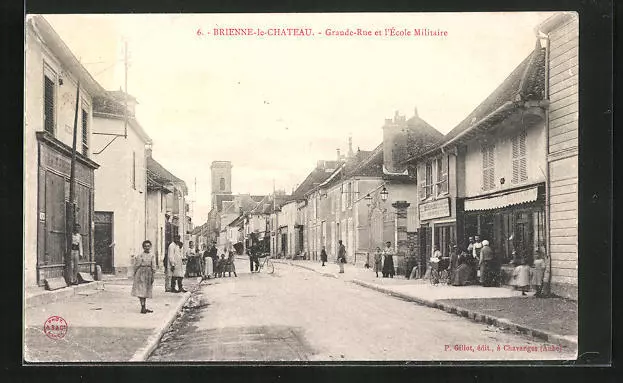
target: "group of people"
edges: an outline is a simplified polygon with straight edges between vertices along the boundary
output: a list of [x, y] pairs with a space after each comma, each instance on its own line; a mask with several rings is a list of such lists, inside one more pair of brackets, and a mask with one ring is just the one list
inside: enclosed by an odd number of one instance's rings
[[[338, 264], [340, 269], [339, 273], [344, 273], [344, 266], [347, 262], [346, 257], [346, 249], [341, 239], [338, 242], [338, 252], [336, 260]], [[328, 260], [328, 257], [325, 246], [323, 246], [320, 254], [322, 266], [326, 266], [325, 265]]]
[[[154, 311], [146, 307], [146, 299], [153, 297], [153, 285], [157, 268], [155, 257], [151, 251], [152, 247], [151, 241], [145, 240], [142, 244], [143, 252], [135, 256], [133, 262], [134, 275], [131, 295], [139, 298], [142, 314], [150, 313]], [[193, 242], [189, 243], [190, 249], [186, 256], [183, 253], [183, 244], [179, 235], [175, 235], [165, 254], [164, 260], [165, 276], [165, 292], [182, 293], [187, 291], [183, 288], [183, 279], [186, 273], [186, 263], [189, 257], [198, 253], [193, 247]], [[200, 267], [203, 279], [221, 277], [225, 277], [227, 272], [231, 278], [232, 273], [237, 277], [234, 261], [234, 254], [231, 250], [227, 259], [223, 253], [219, 259], [214, 242], [210, 249], [205, 250], [200, 258]], [[75, 252], [79, 253], [80, 249]]]
[[[501, 271], [502, 261], [499, 253], [494, 252], [488, 240], [481, 240], [480, 236], [468, 237], [468, 244], [464, 250], [459, 250], [456, 245], [451, 245], [449, 263], [443, 266], [439, 266], [443, 257], [439, 249], [436, 245], [430, 262], [432, 267], [447, 268], [449, 272], [450, 284], [454, 286], [461, 286], [469, 284], [479, 284], [485, 287], [492, 287], [501, 285]], [[533, 259], [520, 249], [512, 251], [513, 259], [511, 264], [515, 266], [512, 278], [510, 283], [525, 295], [532, 285], [535, 289], [537, 296], [541, 294], [545, 265], [541, 252], [537, 250]]]
[[383, 278], [393, 278], [395, 274], [395, 269], [393, 260], [394, 252], [393, 248], [391, 246], [391, 241], [386, 241], [385, 248], [381, 251], [380, 247], [376, 247], [374, 258], [374, 270], [376, 274], [376, 277], [379, 277], [379, 273], [380, 271]]

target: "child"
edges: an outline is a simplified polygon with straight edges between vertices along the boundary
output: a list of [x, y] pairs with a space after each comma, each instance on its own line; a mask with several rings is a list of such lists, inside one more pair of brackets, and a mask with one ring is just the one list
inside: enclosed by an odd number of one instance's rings
[[217, 276], [220, 277], [224, 277], [225, 268], [226, 266], [226, 262], [225, 255], [223, 254], [221, 254], [221, 256], [218, 262], [217, 271]]
[[534, 266], [534, 270], [532, 270], [532, 280], [531, 282], [534, 289], [536, 291], [535, 296], [539, 298], [542, 294], [542, 285], [544, 276], [545, 266], [545, 262], [543, 256], [541, 252], [537, 250], [535, 254]]
[[529, 288], [530, 282], [530, 268], [527, 264], [525, 257], [519, 256], [517, 252], [513, 250], [513, 259], [512, 264], [516, 266], [513, 272], [513, 279], [511, 283], [517, 289], [522, 292], [522, 296], [527, 296], [526, 292]]
[[231, 273], [233, 272], [235, 277], [237, 277], [237, 275], [235, 269], [234, 258], [234, 254], [231, 250], [229, 253], [229, 256], [227, 262], [227, 270], [229, 274], [229, 277], [231, 277]]

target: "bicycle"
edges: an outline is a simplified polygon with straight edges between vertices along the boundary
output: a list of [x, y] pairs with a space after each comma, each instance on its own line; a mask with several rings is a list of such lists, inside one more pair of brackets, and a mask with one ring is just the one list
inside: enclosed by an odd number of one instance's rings
[[257, 272], [259, 273], [263, 268], [267, 268], [266, 269], [269, 274], [273, 274], [274, 272], [274, 264], [270, 258], [272, 258], [271, 257], [268, 253], [265, 257], [259, 257], [264, 259], [260, 262]]

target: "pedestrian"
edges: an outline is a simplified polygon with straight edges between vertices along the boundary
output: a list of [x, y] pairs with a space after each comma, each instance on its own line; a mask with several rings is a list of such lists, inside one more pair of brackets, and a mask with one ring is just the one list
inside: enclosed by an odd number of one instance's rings
[[189, 244], [188, 249], [185, 254], [186, 258], [187, 266], [185, 269], [184, 277], [188, 277], [192, 274], [196, 277], [195, 272], [199, 271], [197, 267], [196, 262], [197, 259], [193, 241], [190, 241]]
[[169, 265], [169, 254], [173, 252], [172, 247], [174, 246], [178, 246], [174, 243], [176, 242], [171, 242], [165, 250], [165, 253], [163, 263], [165, 275], [165, 292], [171, 292], [172, 278], [172, 277]]
[[[183, 267], [183, 257], [182, 250], [183, 244], [180, 240], [180, 236], [175, 234], [174, 238], [174, 242], [169, 246], [169, 268], [171, 275], [171, 292], [177, 293], [186, 291], [183, 287], [184, 268]], [[177, 290], [175, 285], [177, 284]]]
[[211, 257], [210, 256], [210, 252], [206, 247], [204, 243], [203, 248], [203, 278], [206, 279], [213, 277], [214, 270], [213, 267], [213, 261]]
[[527, 264], [525, 257], [520, 254], [521, 253], [513, 250], [513, 258], [512, 263], [515, 267], [513, 271], [513, 275], [511, 283], [518, 290], [522, 291], [522, 296], [526, 296], [526, 293], [529, 288], [530, 282], [530, 268]]
[[227, 270], [229, 274], [229, 277], [231, 277], [231, 273], [233, 272], [234, 273], [234, 277], [237, 277], [234, 260], [234, 253], [231, 251], [229, 251], [229, 254], [227, 262]]
[[479, 263], [480, 271], [480, 281], [482, 285], [486, 287], [490, 287], [494, 285], [495, 277], [495, 255], [492, 249], [490, 248], [488, 239], [487, 240], [482, 241], [482, 247], [480, 253], [480, 259]]
[[378, 279], [380, 271], [382, 273], [383, 266], [382, 259], [382, 253], [380, 247], [377, 246], [375, 250], [374, 259], [374, 270]]
[[459, 265], [458, 262], [459, 255], [458, 254], [458, 246], [454, 244], [453, 243], [450, 247], [450, 254], [449, 275], [449, 281], [451, 281], [454, 279], [454, 275]]
[[391, 245], [391, 241], [387, 241], [386, 246], [383, 252], [384, 259], [383, 264], [382, 274], [384, 278], [387, 277], [393, 278], [395, 274], [394, 264], [393, 259], [394, 251]]
[[152, 298], [153, 285], [155, 277], [156, 267], [155, 259], [151, 251], [152, 243], [148, 239], [142, 242], [143, 253], [134, 257], [134, 269], [133, 284], [131, 292], [131, 295], [139, 298], [142, 314], [154, 312], [151, 310], [146, 308], [146, 298]]
[[346, 260], [346, 249], [344, 245], [343, 244], [342, 240], [339, 240], [339, 245], [338, 252], [337, 261], [339, 265], [340, 269], [339, 273], [344, 273], [344, 265], [347, 261]]
[[534, 263], [534, 270], [532, 270], [532, 279], [531, 283], [536, 292], [535, 297], [542, 297], [542, 288], [544, 276], [545, 268], [545, 262], [542, 255], [541, 251], [537, 249], [536, 251]]
[[218, 251], [216, 247], [216, 241], [213, 241], [211, 247], [209, 251], [209, 255], [212, 261], [214, 277], [216, 278], [217, 277], [218, 267], [218, 263], [219, 259], [218, 255]]
[[71, 248], [70, 281], [71, 285], [78, 285], [79, 260], [83, 258], [83, 250], [82, 237], [80, 231], [81, 226], [77, 222], [73, 227], [71, 238]]
[[321, 254], [320, 254], [322, 265], [323, 266], [325, 266], [325, 264], [327, 261], [328, 257], [325, 246], [322, 246]]
[[431, 271], [435, 271], [430, 273], [430, 277], [434, 283], [438, 283], [439, 281], [439, 263], [442, 257], [442, 255], [437, 244], [436, 246], [435, 244], [433, 254], [431, 257], [430, 261], [431, 267]]
[[247, 255], [249, 256], [250, 268], [251, 273], [256, 272], [259, 270], [259, 261], [258, 254], [259, 250], [256, 245], [251, 247], [251, 248], [247, 250]]
[[472, 246], [472, 256], [473, 272], [472, 279], [478, 284], [478, 275], [480, 272], [479, 268], [480, 262], [480, 253], [483, 246], [480, 239], [480, 235], [475, 235], [474, 242]]
[[226, 263], [225, 254], [221, 254], [221, 256], [219, 260], [218, 259], [217, 270], [217, 274], [219, 278], [224, 276], [226, 265]]
[[458, 255], [457, 262], [457, 267], [453, 274], [452, 281], [452, 286], [463, 286], [467, 284], [470, 280], [470, 278], [473, 274], [472, 269], [472, 265], [470, 259], [474, 259], [472, 255], [463, 251]]

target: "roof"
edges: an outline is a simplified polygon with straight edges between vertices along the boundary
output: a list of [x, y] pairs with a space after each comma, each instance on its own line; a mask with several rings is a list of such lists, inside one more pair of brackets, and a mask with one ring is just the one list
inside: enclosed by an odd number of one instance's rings
[[76, 76], [80, 81], [82, 86], [89, 92], [92, 97], [103, 94], [107, 91], [100, 85], [80, 62], [69, 48], [44, 17], [38, 15], [36, 16], [29, 16], [27, 24], [29, 30], [35, 33], [43, 42], [51, 52], [60, 60], [63, 65], [71, 74]]
[[537, 46], [511, 73], [503, 82], [462, 121], [439, 141], [418, 154], [413, 155], [402, 162], [410, 162], [439, 151], [444, 147], [457, 143], [464, 139], [468, 139], [482, 130], [491, 128], [516, 111], [526, 101], [539, 101], [545, 98], [545, 49], [540, 47], [540, 43], [537, 40]]
[[188, 192], [187, 187], [184, 181], [178, 178], [170, 172], [155, 160], [149, 156], [147, 158], [147, 175], [157, 182], [161, 184], [174, 183], [180, 184], [185, 194], [189, 193]]
[[304, 199], [305, 194], [316, 186], [320, 184], [330, 177], [333, 172], [329, 170], [332, 168], [322, 167], [317, 167], [311, 171], [304, 181], [297, 187], [293, 194], [297, 199]]
[[215, 212], [219, 212], [222, 211], [223, 207], [222, 205], [223, 201], [233, 201], [235, 195], [231, 194], [215, 194], [216, 201], [216, 208]]
[[[122, 120], [126, 118], [124, 112], [125, 107], [115, 100], [109, 93], [93, 97], [93, 112], [95, 117], [118, 119]], [[142, 138], [145, 143], [151, 143], [152, 140], [131, 112], [128, 109], [128, 118], [129, 126]]]
[[542, 100], [544, 97], [545, 49], [540, 47], [538, 40], [537, 46], [511, 73], [497, 88], [462, 121], [444, 137], [444, 143], [448, 143], [463, 133], [470, 130], [487, 118], [506, 105], [513, 106], [516, 102], [532, 100]]

